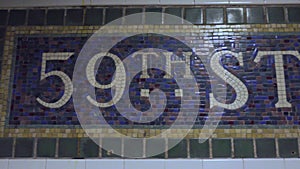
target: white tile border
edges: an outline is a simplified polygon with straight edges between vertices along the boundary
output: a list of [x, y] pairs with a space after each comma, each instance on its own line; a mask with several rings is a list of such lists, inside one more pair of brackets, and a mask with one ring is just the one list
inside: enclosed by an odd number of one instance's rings
[[152, 168], [163, 169], [186, 169], [184, 168], [193, 169], [220, 169], [224, 168], [237, 169], [299, 169], [300, 163], [300, 158], [292, 158], [286, 159], [280, 158], [258, 159], [251, 159], [77, 159], [11, 159], [0, 159], [0, 169], [22, 169], [26, 168], [35, 169], [51, 169], [55, 168], [74, 169], [148, 169]]

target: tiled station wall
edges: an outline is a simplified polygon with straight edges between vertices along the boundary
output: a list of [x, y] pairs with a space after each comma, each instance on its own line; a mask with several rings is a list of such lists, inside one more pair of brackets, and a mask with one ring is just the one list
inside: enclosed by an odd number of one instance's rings
[[[156, 158], [252, 158], [299, 157], [299, 148], [300, 102], [299, 98], [300, 82], [299, 60], [294, 56], [283, 57], [283, 63], [287, 100], [291, 105], [280, 107], [275, 105], [278, 99], [275, 59], [271, 54], [261, 59], [259, 64], [254, 61], [258, 51], [300, 51], [300, 6], [278, 6], [220, 6], [214, 7], [206, 6], [192, 7], [188, 6], [130, 7], [45, 8], [25, 9], [4, 9], [0, 10], [1, 79], [0, 144], [4, 146], [0, 150], [0, 156], [5, 158], [16, 157], [86, 157], [91, 158], [116, 156], [99, 148], [89, 139], [80, 126], [70, 99], [64, 106], [58, 108], [44, 107], [36, 102], [35, 98], [41, 95], [49, 101], [59, 96], [63, 90], [57, 78], [50, 78], [49, 82], [45, 81], [39, 82], [41, 67], [41, 53], [46, 52], [74, 52], [73, 56], [68, 60], [58, 63], [54, 62], [47, 64], [46, 71], [59, 70], [64, 72], [72, 78], [72, 68], [81, 49], [88, 37], [105, 24], [124, 15], [142, 12], [162, 12], [162, 17], [159, 22], [163, 22], [164, 13], [172, 14], [185, 19], [197, 26], [176, 25], [171, 26], [167, 23], [158, 23], [163, 25], [153, 26], [168, 32], [172, 26], [178, 32], [188, 28], [192, 33], [199, 34], [204, 33], [216, 48], [243, 53], [243, 65], [233, 56], [228, 55], [221, 58], [225, 68], [231, 72], [246, 84], [249, 91], [249, 98], [245, 105], [235, 110], [225, 110], [218, 129], [205, 143], [199, 144], [197, 140], [201, 127], [205, 121], [209, 100], [207, 94], [202, 97], [204, 103], [201, 108], [194, 127], [185, 140], [172, 149]], [[118, 116], [115, 110], [107, 110], [106, 119], [123, 133], [133, 137], [155, 136], [162, 128], [170, 124], [163, 119], [168, 119], [170, 123], [175, 120], [173, 116], [163, 115], [162, 119], [141, 127], [127, 121]], [[203, 74], [197, 76], [203, 65], [196, 56], [191, 58], [191, 69], [199, 80], [203, 78]], [[107, 139], [102, 141], [110, 141], [115, 142], [117, 148], [127, 147], [120, 139], [114, 137], [107, 132]], [[133, 24], [151, 24], [151, 20], [143, 16], [140, 20], [136, 20]], [[233, 100], [236, 94], [231, 87], [227, 97]], [[135, 31], [135, 25], [126, 27], [130, 31]], [[146, 35], [130, 39], [135, 42]], [[165, 44], [172, 43], [168, 40], [160, 37]], [[189, 34], [186, 38], [192, 38], [194, 34]], [[175, 131], [173, 140], [177, 137]], [[175, 101], [179, 98], [173, 97]]]

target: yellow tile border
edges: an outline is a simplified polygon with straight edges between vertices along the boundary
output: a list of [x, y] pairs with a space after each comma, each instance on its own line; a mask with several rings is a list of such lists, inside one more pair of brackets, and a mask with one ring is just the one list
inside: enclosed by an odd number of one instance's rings
[[[16, 34], [32, 35], [45, 34], [92, 34], [101, 27], [99, 26], [25, 26], [23, 27], [7, 27], [5, 41], [2, 64], [2, 68], [0, 90], [0, 137], [80, 137], [87, 137], [87, 134], [81, 129], [59, 128], [54, 126], [53, 128], [22, 128], [14, 129], [5, 127], [5, 122], [8, 110], [7, 109], [7, 104], [9, 96], [8, 90], [9, 88], [9, 82], [11, 75], [12, 58], [14, 46], [14, 38]], [[144, 25], [122, 26], [113, 26], [107, 27], [109, 33], [124, 32], [144, 33], [144, 28], [157, 30], [163, 33], [169, 33], [184, 32], [188, 34], [191, 33], [206, 33], [210, 34], [221, 33], [238, 33], [273, 32], [300, 32], [300, 24], [254, 24], [252, 25], [200, 25], [196, 26], [186, 25]], [[211, 137], [214, 138], [290, 138], [300, 137], [300, 129], [259, 129], [216, 129]], [[160, 129], [118, 129], [121, 133], [125, 133], [129, 136], [134, 137], [144, 137], [144, 133], [146, 133], [146, 137], [152, 137], [163, 131]], [[198, 138], [202, 129], [193, 129], [185, 136], [188, 138]], [[115, 137], [111, 131], [104, 129], [101, 133], [102, 136], [111, 137]], [[175, 133], [185, 132], [177, 129], [171, 137], [175, 138], [179, 136]], [[93, 136], [99, 136], [99, 134], [96, 130]], [[208, 133], [208, 131], [202, 131], [204, 133]]]
[[[65, 138], [71, 138], [94, 137], [120, 137], [113, 133], [116, 130], [108, 129], [100, 129], [101, 131], [94, 129], [92, 129], [96, 131], [90, 131], [88, 136], [83, 129], [70, 129], [48, 128], [22, 128], [18, 129], [6, 129], [1, 137], [11, 137], [34, 138], [36, 137], [41, 138], [58, 138], [56, 137]], [[195, 139], [199, 138], [199, 133], [207, 133], [207, 138], [296, 138], [300, 137], [300, 129], [239, 129], [239, 131], [236, 129], [216, 129], [212, 135], [210, 135], [208, 130], [195, 129], [191, 129], [185, 138]], [[163, 131], [160, 129], [120, 129], [119, 132], [129, 137], [138, 138], [151, 138], [161, 133]], [[186, 130], [176, 129], [171, 129], [170, 132], [175, 134], [168, 135], [168, 138], [180, 138], [181, 134], [186, 132]], [[258, 134], [258, 130], [262, 130], [262, 132]], [[146, 135], [143, 134], [146, 133]]]

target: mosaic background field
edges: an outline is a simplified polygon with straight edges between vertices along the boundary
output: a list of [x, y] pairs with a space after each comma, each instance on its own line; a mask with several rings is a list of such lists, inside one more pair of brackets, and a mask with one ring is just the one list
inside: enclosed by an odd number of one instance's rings
[[[259, 65], [258, 69], [253, 62], [253, 58], [258, 50], [295, 50], [299, 51], [299, 25], [272, 24], [270, 25], [237, 25], [199, 26], [195, 26], [187, 31], [194, 33], [206, 32], [211, 39], [216, 47], [225, 47], [230, 50], [235, 51], [239, 50], [244, 53], [244, 67], [235, 64], [236, 60], [229, 56], [224, 58], [223, 62], [226, 68], [232, 72], [236, 73], [239, 78], [246, 82], [252, 94], [248, 101], [246, 106], [241, 109], [234, 111], [226, 111], [224, 115], [221, 124], [226, 128], [215, 131], [214, 137], [298, 137], [299, 113], [299, 100], [297, 92], [299, 87], [299, 82], [297, 76], [299, 73], [299, 62], [296, 58], [290, 57], [285, 58], [285, 67], [287, 79], [286, 85], [292, 87], [287, 87], [288, 100], [293, 106], [287, 109], [275, 108], [276, 94], [274, 71], [274, 62], [273, 57], [265, 57]], [[14, 91], [13, 83], [13, 79], [21, 75], [22, 70], [30, 69], [38, 72], [31, 74], [26, 74], [31, 81], [37, 81], [39, 68], [38, 63], [33, 65], [28, 62], [28, 67], [17, 67], [13, 68], [14, 58], [21, 54], [25, 54], [32, 53], [37, 59], [42, 50], [74, 51], [79, 52], [82, 45], [87, 37], [100, 27], [89, 26], [73, 26], [69, 27], [53, 26], [47, 27], [8, 27], [6, 32], [3, 61], [2, 66], [1, 103], [2, 103], [1, 112], [2, 136], [23, 136], [27, 137], [31, 136], [70, 137], [83, 137], [84, 133], [80, 128], [74, 112], [69, 107], [70, 113], [63, 112], [58, 116], [53, 116], [53, 112], [58, 110], [49, 110], [48, 114], [35, 114], [31, 112], [31, 116], [24, 117], [20, 111], [9, 106], [10, 102], [10, 93], [5, 91]], [[38, 41], [41, 45], [39, 49], [33, 48], [30, 50], [22, 50], [22, 45], [30, 45]], [[138, 136], [139, 129], [128, 129], [125, 125], [123, 132]], [[196, 129], [188, 136], [193, 138], [197, 137], [200, 130]], [[20, 82], [29, 85], [28, 89], [39, 84], [24, 81]], [[35, 107], [27, 103], [23, 101], [24, 107], [28, 109]], [[157, 26], [157, 28], [168, 31], [168, 26]], [[187, 28], [187, 26], [177, 26], [179, 31]], [[58, 41], [65, 44], [57, 49]], [[201, 126], [201, 115], [196, 123]], [[72, 58], [66, 65], [72, 66]], [[13, 75], [11, 75], [11, 71], [21, 72]], [[55, 67], [55, 63], [51, 64], [48, 69]], [[259, 124], [261, 129], [252, 129]], [[59, 125], [56, 127], [52, 125], [51, 121]], [[149, 132], [149, 136], [155, 134], [155, 131]], [[197, 67], [197, 61], [195, 61], [193, 66]], [[64, 34], [64, 37], [59, 37], [58, 34]], [[238, 128], [249, 128], [244, 131]], [[44, 42], [49, 42], [48, 44], [43, 46]], [[287, 129], [275, 129], [283, 127]], [[21, 85], [16, 82], [15, 86]], [[31, 43], [23, 43], [29, 41], [30, 39]], [[21, 61], [19, 58], [16, 64]], [[11, 129], [16, 127], [21, 129]], [[263, 113], [259, 113], [265, 110], [267, 110]], [[262, 129], [271, 127], [271, 129]], [[232, 127], [238, 129], [229, 129]], [[48, 40], [52, 38], [56, 40]], [[67, 49], [64, 45], [68, 45]], [[21, 94], [20, 101], [23, 96]], [[58, 118], [52, 120], [53, 117]]]
[[[247, 102], [243, 107], [236, 110], [225, 110], [220, 125], [253, 125], [257, 124], [264, 125], [299, 125], [300, 100], [299, 93], [300, 86], [299, 69], [300, 64], [295, 56], [290, 56], [284, 57], [284, 70], [286, 79], [285, 83], [287, 88], [287, 100], [292, 104], [292, 108], [276, 108], [274, 104], [278, 101], [277, 90], [277, 84], [274, 66], [275, 65], [273, 56], [264, 57], [258, 64], [253, 61], [259, 51], [283, 51], [294, 50], [299, 51], [300, 35], [291, 32], [285, 33], [249, 33], [249, 35], [238, 35], [228, 32], [224, 32], [217, 35], [206, 36], [211, 39], [215, 48], [237, 52], [242, 52], [244, 61], [243, 66], [233, 56], [227, 55], [222, 57], [221, 61], [225, 68], [231, 72], [245, 83], [249, 91], [249, 98]], [[65, 61], [51, 61], [47, 64], [46, 72], [57, 70], [65, 72], [69, 77], [73, 76], [72, 72], [78, 55], [87, 38], [78, 36], [81, 34], [58, 35], [53, 36], [43, 34], [32, 36], [24, 34], [15, 36], [14, 58], [12, 60], [14, 64], [12, 81], [10, 85], [12, 93], [9, 108], [9, 125], [32, 125], [36, 124], [65, 125], [79, 125], [72, 103], [72, 97], [63, 107], [57, 108], [48, 108], [41, 105], [36, 101], [36, 97], [40, 97], [47, 102], [53, 102], [59, 99], [62, 95], [64, 86], [59, 77], [54, 76], [42, 81], [39, 80], [41, 68], [42, 57], [42, 53], [53, 52], [74, 52], [74, 56]], [[168, 93], [170, 92], [170, 98], [166, 108], [174, 108], [174, 114], [163, 114], [159, 120], [147, 125], [170, 125], [176, 118], [176, 102], [181, 101], [173, 95], [171, 91], [179, 88], [173, 80], [169, 82], [162, 78], [161, 80], [151, 79], [141, 86], [141, 79], [138, 78], [131, 83], [131, 102], [142, 105], [141, 110], [146, 110], [148, 106], [146, 101], [140, 98], [140, 92], [141, 88], [151, 88], [151, 85], [156, 86]], [[209, 109], [209, 98], [208, 93], [211, 93], [210, 86], [212, 81], [216, 81], [221, 84], [223, 82], [214, 76], [210, 80], [203, 64], [199, 58], [193, 54], [191, 62], [191, 69], [200, 87], [201, 101], [196, 125], [203, 125]], [[141, 39], [147, 39], [150, 35], [139, 35], [142, 37], [137, 37], [131, 38], [128, 44], [117, 45], [115, 51], [120, 51], [116, 54], [121, 58], [137, 50], [141, 45], [145, 48], [152, 47], [154, 42], [148, 39], [144, 43], [149, 45], [144, 45], [140, 43]], [[111, 59], [105, 59], [98, 70], [97, 80], [103, 84], [109, 84], [112, 79], [112, 73], [115, 65]], [[114, 107], [105, 109], [107, 121], [112, 125], [126, 125], [132, 124], [121, 116]], [[163, 45], [171, 52], [175, 51], [180, 45], [174, 44], [174, 40], [160, 38]], [[236, 98], [234, 88], [227, 84], [227, 94], [223, 101], [230, 103]], [[108, 96], [102, 102], [110, 101], [111, 97], [110, 91], [97, 91], [98, 101], [103, 98], [104, 95]], [[186, 36], [186, 39], [193, 39], [193, 36]]]

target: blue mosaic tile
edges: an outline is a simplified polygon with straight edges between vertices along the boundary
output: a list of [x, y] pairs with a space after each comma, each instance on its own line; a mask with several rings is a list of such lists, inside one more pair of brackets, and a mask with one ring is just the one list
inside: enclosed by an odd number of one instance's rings
[[[286, 51], [295, 50], [299, 52], [300, 36], [292, 34], [273, 34], [255, 34], [244, 36], [210, 36], [215, 48], [243, 53], [243, 65], [231, 54], [223, 55], [220, 59], [223, 67], [243, 82], [248, 89], [249, 97], [245, 105], [235, 110], [223, 110], [220, 125], [299, 125], [300, 107], [300, 78], [299, 73], [300, 62], [295, 56], [289, 55], [283, 57], [287, 100], [292, 106], [287, 108], [274, 106], [278, 100], [276, 72], [274, 55], [264, 56], [259, 63], [253, 62], [259, 51]], [[36, 36], [24, 36], [18, 36], [15, 50], [16, 54], [13, 68], [14, 74], [12, 78], [11, 92], [12, 96], [10, 106], [9, 125], [32, 125], [36, 124], [49, 125], [63, 124], [68, 125], [79, 125], [72, 98], [64, 105], [58, 108], [47, 108], [37, 102], [35, 98], [39, 97], [43, 100], [50, 103], [59, 100], [64, 91], [64, 85], [58, 76], [52, 76], [40, 81], [41, 73], [42, 52], [75, 52], [67, 61], [47, 61], [46, 72], [55, 70], [62, 71], [71, 78], [75, 63], [80, 52], [88, 37], [71, 36], [50, 36], [46, 35]], [[129, 85], [130, 101], [135, 108], [140, 111], [145, 111], [149, 109], [150, 105], [148, 98], [141, 97], [141, 89], [149, 89], [149, 92], [159, 88], [166, 94], [167, 100], [166, 110], [156, 119], [145, 124], [134, 122], [121, 115], [114, 106], [100, 109], [106, 121], [111, 125], [170, 125], [174, 123], [181, 108], [180, 102], [182, 101], [180, 97], [176, 97], [174, 91], [180, 88], [174, 79], [164, 79], [165, 72], [154, 69], [148, 69], [149, 79], [140, 78], [141, 73], [137, 74]], [[174, 52], [180, 47], [187, 51], [192, 51], [188, 47], [172, 38], [153, 34], [137, 35], [117, 43], [110, 51], [122, 60], [131, 54], [143, 48], [159, 48]], [[191, 59], [191, 70], [199, 87], [199, 113], [196, 120], [196, 126], [203, 125], [209, 113], [211, 86], [221, 80], [216, 76], [209, 77], [203, 62], [193, 53]], [[111, 58], [105, 57], [102, 61], [97, 71], [96, 80], [102, 84], [109, 84], [113, 79], [113, 74], [116, 66]], [[233, 87], [224, 82], [224, 86], [217, 89], [225, 89], [226, 93], [223, 97], [219, 97], [218, 101], [228, 104], [232, 103], [237, 98], [237, 94]], [[112, 97], [110, 89], [96, 89], [96, 101], [101, 102], [108, 102]], [[181, 124], [190, 124], [190, 120], [183, 120]], [[90, 122], [99, 120], [91, 117]], [[151, 59], [155, 64], [155, 58]], [[136, 61], [141, 63], [141, 59]]]

